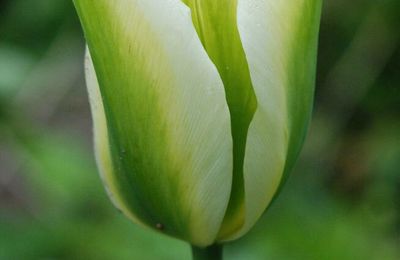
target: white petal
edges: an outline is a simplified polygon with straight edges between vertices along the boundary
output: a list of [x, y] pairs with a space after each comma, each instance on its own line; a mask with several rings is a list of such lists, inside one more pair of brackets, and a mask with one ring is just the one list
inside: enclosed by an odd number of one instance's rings
[[241, 231], [232, 238], [240, 236], [249, 230], [259, 218], [270, 203], [279, 186], [284, 173], [290, 168], [296, 156], [303, 138], [311, 109], [314, 84], [316, 43], [318, 29], [321, 1], [314, 0], [279, 1], [275, 0], [239, 0], [238, 11], [238, 27], [248, 62], [251, 76], [258, 103], [258, 107], [249, 129], [244, 166], [246, 221]]
[[[108, 128], [118, 134], [110, 134], [113, 162], [121, 165], [113, 167], [114, 171], [108, 170], [114, 179], [108, 183], [111, 193], [120, 195], [117, 204], [124, 211], [134, 215], [148, 225], [156, 226], [157, 221], [164, 225], [164, 232], [186, 239], [199, 246], [203, 246], [213, 243], [225, 213], [230, 193], [232, 177], [232, 145], [229, 113], [225, 98], [224, 88], [217, 71], [204, 50], [193, 26], [188, 8], [179, 0], [100, 0], [96, 1], [74, 0], [83, 25], [98, 77], [107, 120], [99, 119], [99, 126], [108, 121]], [[135, 181], [129, 184], [135, 190], [128, 194], [121, 188], [124, 184], [113, 185], [113, 180], [118, 182], [122, 180]], [[137, 169], [127, 173], [119, 168], [128, 166]], [[101, 99], [97, 97], [95, 103], [101, 107]], [[104, 131], [105, 127], [98, 126], [96, 131]], [[102, 163], [100, 158], [100, 165], [110, 165], [109, 161]], [[99, 144], [97, 149], [107, 149]], [[105, 139], [105, 134], [97, 134]], [[117, 159], [120, 154], [122, 163]], [[105, 155], [103, 160], [110, 160]], [[120, 151], [123, 145], [124, 154]]]

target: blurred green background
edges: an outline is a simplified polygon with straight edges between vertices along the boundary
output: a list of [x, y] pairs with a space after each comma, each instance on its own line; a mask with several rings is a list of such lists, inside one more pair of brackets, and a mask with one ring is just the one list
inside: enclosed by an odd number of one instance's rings
[[[306, 144], [291, 177], [280, 196], [249, 235], [227, 247], [225, 251], [226, 259], [380, 259], [400, 259], [400, 0], [325, 0], [321, 29], [315, 111]], [[0, 259], [190, 259], [190, 248], [184, 243], [137, 227], [116, 211], [106, 196], [96, 171], [92, 148], [91, 122], [83, 76], [83, 62], [84, 42], [78, 20], [70, 0], [0, 0]]]

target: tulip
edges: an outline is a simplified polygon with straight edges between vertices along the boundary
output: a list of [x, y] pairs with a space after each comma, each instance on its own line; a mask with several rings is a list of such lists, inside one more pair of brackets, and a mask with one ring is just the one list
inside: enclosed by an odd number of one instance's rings
[[291, 169], [303, 143], [312, 108], [315, 76], [317, 41], [321, 4], [322, 0], [74, 0], [87, 42], [86, 77], [94, 124], [96, 158], [103, 182], [115, 206], [135, 222], [186, 241], [199, 248], [234, 240], [246, 234], [271, 203]]

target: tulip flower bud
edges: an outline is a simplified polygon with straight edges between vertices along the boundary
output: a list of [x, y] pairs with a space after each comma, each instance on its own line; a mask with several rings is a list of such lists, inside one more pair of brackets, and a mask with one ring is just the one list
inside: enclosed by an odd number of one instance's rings
[[86, 74], [94, 125], [96, 157], [103, 181], [114, 204], [125, 214], [136, 222], [189, 242], [200, 247], [235, 239], [245, 234], [256, 222], [269, 205], [292, 167], [303, 141], [312, 108], [315, 74], [317, 39], [321, 0], [80, 0], [74, 0], [84, 31], [89, 49], [86, 62]]

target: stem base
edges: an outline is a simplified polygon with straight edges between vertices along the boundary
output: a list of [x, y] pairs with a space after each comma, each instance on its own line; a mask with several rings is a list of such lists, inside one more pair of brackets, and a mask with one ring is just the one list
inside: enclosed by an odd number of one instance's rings
[[222, 260], [222, 245], [215, 244], [208, 247], [203, 248], [197, 247], [192, 245], [192, 252], [193, 260]]

